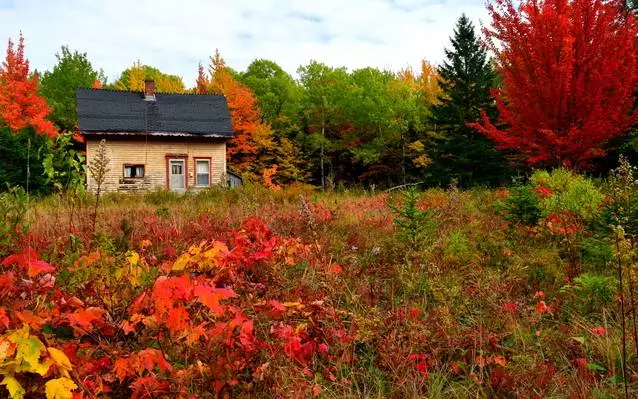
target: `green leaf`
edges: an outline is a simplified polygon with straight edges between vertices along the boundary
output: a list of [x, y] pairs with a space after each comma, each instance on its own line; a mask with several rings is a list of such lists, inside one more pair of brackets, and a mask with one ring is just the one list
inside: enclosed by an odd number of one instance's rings
[[592, 371], [604, 372], [607, 370], [606, 367], [603, 366], [599, 364], [591, 362], [590, 362], [587, 364], [587, 368]]
[[584, 345], [586, 340], [585, 337], [572, 337], [573, 340], [580, 343], [582, 345]]

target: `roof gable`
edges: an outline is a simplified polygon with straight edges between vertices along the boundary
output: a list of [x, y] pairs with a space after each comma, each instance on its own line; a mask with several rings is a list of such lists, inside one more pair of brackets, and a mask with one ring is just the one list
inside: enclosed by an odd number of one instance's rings
[[80, 130], [83, 134], [108, 133], [126, 133], [130, 134], [141, 133], [191, 135], [204, 137], [208, 136], [217, 137], [232, 137], [233, 133], [226, 97], [219, 95], [173, 94], [163, 93], [155, 93], [155, 101], [146, 101], [142, 92], [81, 88], [76, 90], [77, 110]]

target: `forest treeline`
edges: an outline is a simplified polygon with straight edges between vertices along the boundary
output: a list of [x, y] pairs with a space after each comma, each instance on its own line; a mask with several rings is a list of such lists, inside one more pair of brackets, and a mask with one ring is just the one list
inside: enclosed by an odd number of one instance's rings
[[192, 65], [199, 72], [196, 82], [184, 82], [182, 78], [137, 61], [123, 71], [115, 82], [108, 82], [100, 67], [91, 63], [88, 54], [62, 46], [52, 70], [30, 71], [22, 35], [16, 44], [10, 38], [6, 58], [0, 69], [0, 181], [24, 186], [29, 163], [31, 188], [45, 192], [81, 182], [84, 165], [79, 145], [73, 143], [78, 128], [75, 110], [75, 88], [82, 87], [141, 91], [144, 79], [154, 78], [156, 90], [164, 92], [225, 95], [229, 103], [235, 136], [227, 149], [230, 165], [247, 179], [278, 185], [300, 182], [327, 187], [343, 186], [388, 187], [418, 182], [431, 186], [500, 186], [528, 173], [531, 168], [561, 166], [580, 171], [605, 172], [622, 152], [635, 162], [638, 158], [638, 141], [632, 129], [637, 120], [634, 94], [637, 82], [636, 45], [637, 28], [631, 8], [618, 1], [591, 0], [493, 1], [487, 5], [492, 22], [480, 33], [464, 14], [458, 20], [440, 66], [423, 59], [420, 68], [391, 71], [371, 67], [353, 70], [316, 61], [300, 66], [293, 77], [272, 60], [256, 59], [243, 72], [231, 69], [217, 50], [206, 65]]

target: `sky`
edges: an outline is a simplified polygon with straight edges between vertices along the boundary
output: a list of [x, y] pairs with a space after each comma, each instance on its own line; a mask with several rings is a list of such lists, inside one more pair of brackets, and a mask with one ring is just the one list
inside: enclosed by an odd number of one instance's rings
[[228, 65], [237, 70], [244, 70], [253, 59], [262, 58], [273, 60], [295, 77], [297, 68], [313, 59], [335, 67], [345, 66], [351, 70], [367, 66], [396, 70], [409, 66], [419, 68], [421, 58], [436, 63], [441, 62], [456, 20], [464, 12], [478, 28], [489, 21], [483, 0], [0, 0], [0, 49], [3, 55], [8, 37], [16, 39], [22, 30], [25, 40], [25, 51], [33, 69], [41, 71], [51, 68], [56, 63], [55, 54], [63, 44], [71, 49], [86, 52], [94, 67], [103, 69], [110, 83], [136, 61], [159, 68], [162, 72], [182, 76], [187, 87], [193, 87], [199, 62], [206, 64], [217, 47]]

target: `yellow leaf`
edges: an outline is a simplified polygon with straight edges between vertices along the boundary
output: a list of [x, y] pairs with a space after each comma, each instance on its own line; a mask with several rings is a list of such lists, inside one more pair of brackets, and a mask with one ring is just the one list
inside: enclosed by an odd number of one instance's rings
[[76, 384], [69, 378], [62, 377], [62, 378], [55, 379], [47, 381], [45, 385], [45, 391], [47, 399], [72, 399], [72, 390], [77, 388]]
[[21, 329], [12, 331], [7, 337], [8, 340], [14, 343], [16, 343], [20, 340], [28, 337], [29, 335], [29, 328], [27, 324], [24, 324], [22, 328]]
[[0, 362], [4, 362], [4, 361], [7, 357], [9, 355], [9, 351], [11, 344], [7, 341], [2, 341], [0, 344]]
[[222, 242], [218, 241], [213, 244], [211, 248], [204, 252], [203, 256], [207, 259], [212, 261], [215, 266], [219, 267], [224, 257], [228, 252], [228, 247]]
[[5, 376], [0, 385], [5, 385], [8, 391], [11, 398], [14, 399], [21, 399], [25, 396], [25, 391], [23, 388], [15, 378], [11, 376]]
[[59, 368], [70, 371], [73, 368], [70, 361], [64, 352], [56, 348], [50, 347], [47, 349], [53, 361]]
[[43, 376], [46, 374], [53, 363], [51, 360], [47, 360], [44, 362], [30, 365], [30, 367], [26, 368], [23, 367], [24, 370], [27, 371], [39, 374]]
[[126, 258], [129, 264], [132, 265], [137, 265], [139, 262], [140, 258], [139, 254], [135, 251], [128, 251], [126, 254]]
[[115, 278], [118, 280], [123, 276], [125, 269], [126, 268], [117, 268], [114, 273]]
[[191, 258], [189, 254], [181, 254], [175, 262], [172, 268], [173, 271], [180, 271], [185, 269]]
[[16, 342], [17, 346], [16, 360], [28, 363], [30, 366], [35, 367], [39, 365], [39, 360], [42, 350], [45, 348], [41, 341], [35, 336], [29, 336], [29, 337], [20, 339]]
[[298, 302], [285, 302], [282, 304], [286, 307], [302, 308], [303, 306], [304, 305]]

